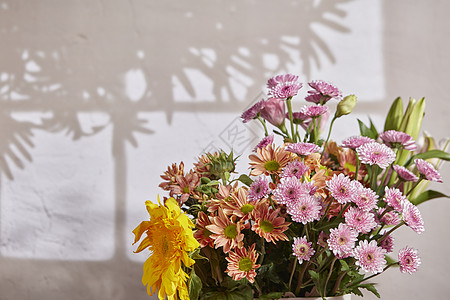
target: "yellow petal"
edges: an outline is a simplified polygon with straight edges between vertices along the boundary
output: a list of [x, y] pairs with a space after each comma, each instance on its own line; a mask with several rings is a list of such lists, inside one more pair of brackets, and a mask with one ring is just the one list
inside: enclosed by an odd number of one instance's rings
[[132, 231], [135, 235], [135, 240], [133, 244], [134, 244], [138, 241], [139, 241], [143, 233], [149, 229], [150, 227], [150, 221], [143, 221]]

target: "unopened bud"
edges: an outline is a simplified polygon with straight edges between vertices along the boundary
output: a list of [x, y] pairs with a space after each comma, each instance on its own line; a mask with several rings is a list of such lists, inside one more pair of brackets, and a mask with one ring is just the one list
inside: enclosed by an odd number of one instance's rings
[[349, 95], [345, 97], [344, 98], [344, 99], [339, 102], [337, 106], [337, 109], [335, 114], [335, 118], [338, 118], [344, 115], [350, 114], [355, 106], [357, 101], [357, 97], [354, 95]]

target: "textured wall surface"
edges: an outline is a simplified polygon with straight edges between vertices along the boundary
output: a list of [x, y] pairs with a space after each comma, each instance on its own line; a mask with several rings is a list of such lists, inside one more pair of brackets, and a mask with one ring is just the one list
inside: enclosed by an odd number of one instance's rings
[[[337, 120], [333, 138], [338, 140], [358, 133], [356, 117], [368, 122], [368, 113], [380, 130], [390, 104], [397, 96], [428, 99], [423, 128], [439, 140], [447, 136], [449, 126], [450, 40], [449, 1], [439, 0], [420, 1], [332, 0], [253, 1], [249, 0], [220, 1], [114, 0], [38, 0], [0, 0], [0, 299], [46, 299], [150, 299], [140, 281], [145, 253], [133, 254], [131, 230], [147, 217], [143, 201], [156, 199], [161, 174], [170, 163], [184, 161], [188, 167], [200, 153], [216, 148], [233, 149], [242, 156], [240, 170], [246, 170], [246, 158], [262, 131], [257, 126], [241, 124], [238, 117], [245, 108], [264, 97], [266, 79], [276, 74], [290, 72], [299, 75], [304, 83], [314, 79], [333, 81], [345, 94], [356, 93], [359, 101], [352, 116]], [[418, 249], [422, 259], [420, 270], [412, 277], [391, 269], [377, 278], [382, 299], [447, 299], [450, 292], [447, 277], [450, 261], [447, 257], [450, 202], [444, 198], [420, 206], [427, 230], [419, 236], [407, 228], [394, 235], [397, 248], [407, 245]], [[441, 170], [445, 184], [434, 184], [434, 188], [449, 194], [450, 171], [447, 164]], [[298, 99], [295, 108], [305, 103]]]

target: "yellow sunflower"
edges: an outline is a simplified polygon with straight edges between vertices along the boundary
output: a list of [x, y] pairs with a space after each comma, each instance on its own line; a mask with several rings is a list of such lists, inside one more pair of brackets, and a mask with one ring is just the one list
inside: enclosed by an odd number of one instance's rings
[[165, 299], [166, 295], [168, 300], [185, 299], [189, 299], [189, 295], [186, 283], [188, 276], [182, 269], [182, 264], [188, 267], [196, 262], [188, 256], [188, 251], [193, 251], [200, 245], [193, 236], [192, 228], [195, 226], [191, 221], [181, 210], [174, 198], [169, 198], [162, 206], [158, 197], [158, 205], [146, 200], [147, 210], [150, 216], [150, 221], [144, 221], [133, 230], [135, 237], [134, 243], [138, 242], [145, 232], [147, 236], [142, 240], [135, 253], [137, 253], [147, 248], [150, 250], [151, 254], [144, 264], [142, 281], [144, 285], [147, 285], [147, 291], [150, 296], [157, 291], [159, 299]]

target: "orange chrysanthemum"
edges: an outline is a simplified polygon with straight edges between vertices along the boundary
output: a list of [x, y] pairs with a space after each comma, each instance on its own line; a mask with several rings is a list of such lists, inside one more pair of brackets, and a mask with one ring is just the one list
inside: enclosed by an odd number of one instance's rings
[[251, 229], [256, 232], [259, 236], [263, 237], [267, 242], [272, 242], [276, 245], [276, 241], [282, 240], [287, 241], [289, 240], [287, 236], [282, 232], [286, 231], [291, 223], [285, 221], [285, 218], [279, 216], [280, 207], [275, 210], [269, 209], [269, 205], [262, 205], [253, 211], [255, 222]]
[[248, 157], [251, 160], [250, 165], [251, 170], [250, 175], [257, 176], [263, 174], [269, 175], [270, 174], [280, 174], [285, 166], [294, 159], [294, 155], [292, 153], [285, 150], [281, 147], [274, 148], [274, 145], [270, 144], [263, 148], [258, 148], [256, 154], [252, 154]]
[[243, 227], [243, 224], [239, 222], [235, 222], [236, 217], [232, 215], [231, 219], [226, 216], [221, 208], [218, 209], [218, 216], [213, 217], [212, 224], [204, 227], [213, 233], [209, 236], [214, 240], [215, 248], [223, 247], [223, 252], [228, 253], [232, 249], [236, 247], [241, 248], [243, 245], [244, 234], [241, 231]]
[[259, 255], [256, 252], [255, 247], [255, 243], [248, 250], [245, 248], [239, 248], [234, 251], [230, 251], [229, 256], [225, 258], [228, 262], [226, 273], [236, 281], [246, 278], [249, 282], [253, 283], [256, 275], [255, 269], [259, 268], [261, 266], [256, 263]]

